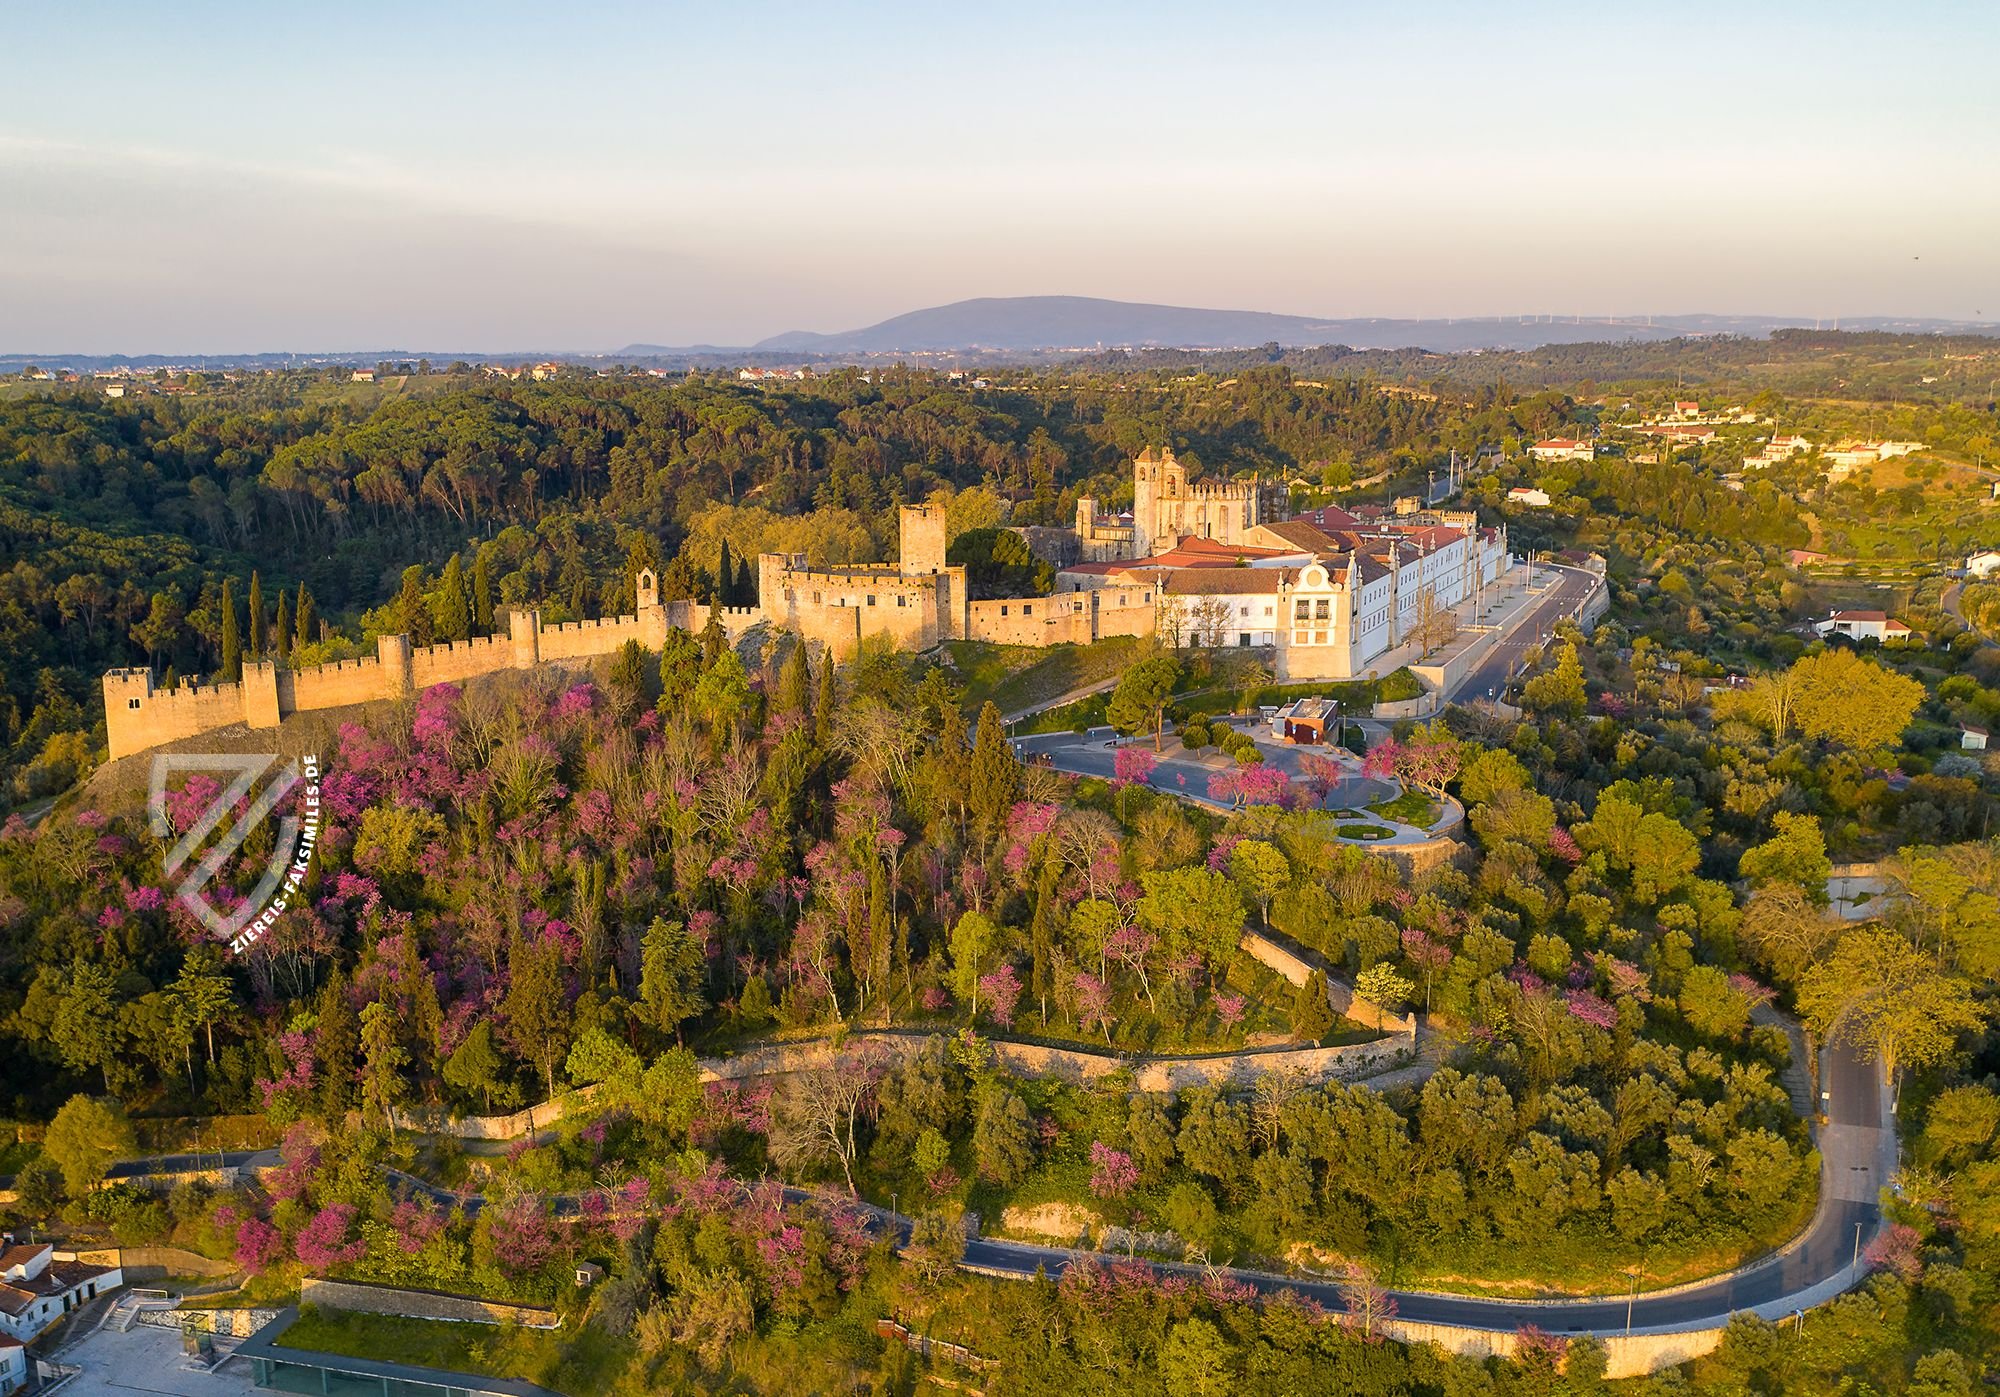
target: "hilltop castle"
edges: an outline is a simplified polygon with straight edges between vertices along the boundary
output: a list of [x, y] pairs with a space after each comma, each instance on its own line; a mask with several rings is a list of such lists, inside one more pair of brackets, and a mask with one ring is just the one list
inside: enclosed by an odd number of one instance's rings
[[[1079, 500], [1075, 535], [1059, 540], [1066, 560], [1053, 595], [973, 601], [964, 568], [947, 563], [947, 520], [939, 506], [902, 508], [897, 562], [812, 568], [803, 554], [761, 554], [758, 606], [722, 609], [720, 622], [733, 642], [759, 625], [794, 633], [843, 661], [874, 638], [917, 652], [957, 639], [1021, 646], [1085, 644], [1110, 636], [1168, 635], [1176, 643], [1269, 650], [1279, 679], [1342, 679], [1373, 674], [1372, 664], [1413, 635], [1426, 617], [1473, 601], [1509, 568], [1505, 529], [1482, 529], [1471, 514], [1444, 514], [1373, 523], [1331, 507], [1288, 521], [1284, 496], [1258, 481], [1189, 484], [1174, 454], [1147, 449], [1134, 463], [1135, 508], [1129, 518], [1106, 519], [1090, 498]], [[671, 628], [704, 629], [711, 609], [697, 602], [661, 602], [653, 571], [638, 574], [635, 614], [547, 626], [532, 608], [511, 612], [507, 635], [415, 648], [407, 636], [378, 636], [376, 656], [293, 671], [266, 661], [246, 663], [241, 683], [156, 689], [148, 669], [113, 669], [103, 679], [111, 758], [234, 724], [271, 729], [290, 713], [398, 697], [441, 683], [547, 663], [573, 664], [617, 652], [630, 640], [657, 651]]]

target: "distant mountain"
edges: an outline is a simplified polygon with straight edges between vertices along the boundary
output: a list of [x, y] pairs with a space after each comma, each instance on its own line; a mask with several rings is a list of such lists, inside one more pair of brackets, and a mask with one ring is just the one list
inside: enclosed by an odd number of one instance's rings
[[[1773, 329], [1816, 324], [1812, 318], [1700, 315], [1613, 318], [1591, 317], [1491, 317], [1475, 319], [1318, 318], [1262, 312], [1192, 308], [1065, 296], [974, 299], [907, 313], [862, 329], [828, 334], [794, 330], [755, 344], [757, 352], [837, 355], [960, 351], [983, 354], [1119, 348], [1243, 348], [1274, 342], [1284, 346], [1344, 345], [1372, 349], [1421, 348], [1434, 350], [1525, 349], [1556, 343], [1667, 339], [1687, 335], [1767, 336]], [[1841, 321], [1843, 329], [1916, 332], [1992, 332], [1995, 326], [1942, 320], [1872, 318]]]

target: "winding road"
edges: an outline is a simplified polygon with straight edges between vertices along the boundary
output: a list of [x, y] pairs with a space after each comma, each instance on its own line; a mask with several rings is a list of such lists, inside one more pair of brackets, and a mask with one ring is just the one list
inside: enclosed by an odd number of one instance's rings
[[[1614, 1337], [1623, 1334], [1684, 1333], [1718, 1328], [1742, 1310], [1776, 1320], [1825, 1302], [1857, 1284], [1867, 1272], [1862, 1253], [1880, 1225], [1879, 1191], [1888, 1184], [1898, 1159], [1892, 1099], [1871, 1055], [1832, 1045], [1821, 1056], [1827, 1123], [1817, 1133], [1822, 1166], [1820, 1198], [1812, 1220], [1800, 1235], [1778, 1251], [1713, 1279], [1661, 1291], [1581, 1299], [1491, 1299], [1421, 1290], [1392, 1290], [1399, 1321], [1506, 1332], [1531, 1324], [1554, 1334]], [[963, 1265], [982, 1274], [1027, 1279], [1043, 1268], [1054, 1277], [1085, 1256], [1114, 1261], [1119, 1255], [979, 1237], [968, 1240]], [[1248, 1269], [1155, 1262], [1156, 1270], [1198, 1276], [1212, 1269], [1267, 1294], [1290, 1288], [1335, 1310], [1344, 1308], [1336, 1282]], [[453, 1192], [386, 1165], [383, 1172], [395, 1189], [476, 1215], [486, 1203], [482, 1195]], [[114, 1172], [123, 1179], [213, 1167], [217, 1156], [180, 1156], [126, 1162]], [[910, 1241], [913, 1219], [869, 1204], [854, 1204], [866, 1214], [871, 1233], [893, 1228], [900, 1247]], [[275, 1150], [223, 1155], [230, 1167], [255, 1169], [277, 1164]], [[849, 1202], [838, 1196], [787, 1187], [788, 1199]], [[554, 1199], [558, 1216], [575, 1216], [582, 1210], [577, 1198]]]
[[1508, 680], [1555, 632], [1557, 623], [1572, 616], [1602, 581], [1585, 570], [1549, 564], [1544, 567], [1556, 573], [1560, 580], [1523, 616], [1511, 623], [1505, 634], [1496, 638], [1483, 659], [1458, 680], [1447, 697], [1464, 700], [1505, 699]]

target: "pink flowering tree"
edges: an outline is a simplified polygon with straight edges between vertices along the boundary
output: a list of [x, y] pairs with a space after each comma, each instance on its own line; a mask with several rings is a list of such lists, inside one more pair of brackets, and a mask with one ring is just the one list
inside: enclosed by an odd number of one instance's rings
[[490, 1234], [495, 1260], [507, 1271], [521, 1273], [538, 1271], [555, 1253], [556, 1240], [548, 1212], [540, 1196], [533, 1193], [520, 1193], [503, 1203], [491, 1218]]
[[253, 1274], [264, 1272], [282, 1257], [284, 1246], [283, 1236], [275, 1226], [265, 1220], [253, 1216], [245, 1219], [238, 1227], [234, 1240], [233, 1257], [237, 1265]]
[[1090, 1157], [1093, 1169], [1089, 1182], [1090, 1191], [1099, 1198], [1115, 1199], [1125, 1197], [1138, 1182], [1138, 1171], [1129, 1154], [1100, 1142], [1093, 1142], [1090, 1148]]
[[1088, 1032], [1095, 1026], [1103, 1031], [1107, 1045], [1110, 1043], [1109, 1024], [1111, 1017], [1111, 995], [1105, 981], [1087, 973], [1078, 973], [1074, 980], [1079, 1027]]
[[1017, 972], [1010, 962], [978, 980], [980, 994], [987, 1000], [987, 1011], [990, 1018], [1002, 1028], [1011, 1028], [1023, 987]]
[[1892, 1223], [1881, 1231], [1865, 1250], [1864, 1256], [1870, 1267], [1879, 1270], [1887, 1270], [1906, 1282], [1914, 1283], [1922, 1274], [1921, 1236], [1914, 1228], [1902, 1223]]
[[310, 1271], [324, 1273], [360, 1259], [365, 1251], [365, 1242], [351, 1236], [357, 1211], [353, 1204], [333, 1203], [320, 1210], [294, 1239], [294, 1252], [300, 1262]]

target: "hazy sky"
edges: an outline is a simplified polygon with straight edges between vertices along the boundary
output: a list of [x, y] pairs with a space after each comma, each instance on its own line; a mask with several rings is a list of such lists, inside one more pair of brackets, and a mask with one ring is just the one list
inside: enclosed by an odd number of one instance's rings
[[1333, 316], [1719, 312], [2000, 317], [2000, 3], [1467, 4], [943, 5], [637, 4], [63, 3], [13, 8], [0, 41], [0, 351], [615, 348], [634, 341], [742, 343], [790, 328], [838, 330], [969, 296], [1060, 293]]

